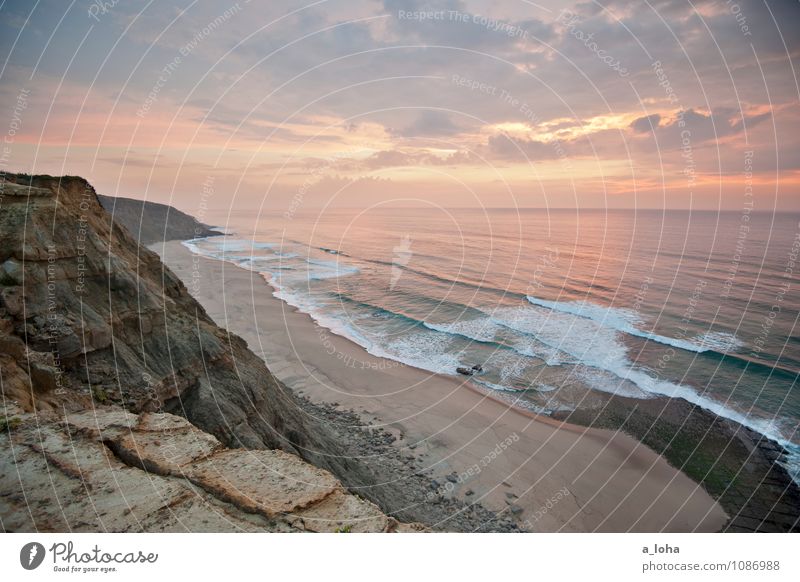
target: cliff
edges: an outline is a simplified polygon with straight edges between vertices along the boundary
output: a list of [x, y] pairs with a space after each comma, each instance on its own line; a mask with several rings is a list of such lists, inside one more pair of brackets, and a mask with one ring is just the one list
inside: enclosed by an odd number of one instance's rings
[[[137, 244], [125, 229], [115, 228], [90, 185], [81, 178], [33, 177], [28, 184], [5, 183], [0, 226], [0, 326], [4, 333], [5, 373], [18, 367], [31, 376], [33, 391], [16, 384], [6, 384], [6, 396], [17, 399], [26, 410], [60, 407], [78, 411], [97, 404], [115, 403], [133, 411], [178, 411], [225, 442], [240, 446], [282, 448], [291, 452], [316, 445], [304, 435], [310, 433], [288, 395], [242, 340], [217, 327], [155, 254]], [[30, 365], [22, 357], [26, 345], [30, 351]]]
[[[464, 507], [462, 502], [429, 493], [435, 487], [377, 433], [360, 426], [358, 420], [319, 408], [293, 394], [276, 379], [242, 339], [216, 326], [179, 280], [152, 251], [138, 244], [126, 229], [114, 224], [89, 182], [77, 177], [7, 175], [0, 185], [0, 377], [3, 399], [27, 414], [17, 423], [5, 413], [0, 428], [10, 431], [11, 439], [42, 415], [53, 415], [69, 425], [70, 415], [106, 407], [136, 413], [177, 414], [230, 448], [282, 450], [335, 475], [348, 489], [377, 504], [385, 512], [403, 521], [423, 521], [451, 531], [512, 530], [516, 527], [475, 504]], [[23, 445], [34, 437], [21, 436]]]
[[98, 195], [98, 199], [103, 207], [112, 217], [115, 223], [124, 227], [139, 242], [144, 245], [173, 240], [181, 240], [218, 235], [221, 233], [198, 221], [193, 217], [167, 205], [149, 201], [145, 201], [127, 198]]

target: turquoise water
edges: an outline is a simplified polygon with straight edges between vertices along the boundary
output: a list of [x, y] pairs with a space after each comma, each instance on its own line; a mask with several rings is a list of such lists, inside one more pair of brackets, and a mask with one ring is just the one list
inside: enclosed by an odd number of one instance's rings
[[259, 272], [274, 286], [278, 297], [312, 316], [319, 324], [364, 346], [369, 352], [437, 373], [456, 374], [456, 367], [480, 364], [484, 370], [469, 381], [543, 414], [578, 407], [598, 391], [643, 398], [658, 394], [680, 397], [769, 435], [799, 453], [800, 394], [797, 385], [800, 368], [800, 293], [794, 271], [800, 267], [800, 215], [640, 211], [376, 209], [363, 211], [336, 210], [300, 212], [290, 217], [242, 211], [210, 217], [211, 222], [227, 227], [228, 236], [186, 242], [192, 250]]

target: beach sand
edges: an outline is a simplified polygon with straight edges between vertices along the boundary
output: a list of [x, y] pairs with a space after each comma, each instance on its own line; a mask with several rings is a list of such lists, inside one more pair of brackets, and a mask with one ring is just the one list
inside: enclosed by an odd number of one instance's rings
[[448, 494], [479, 502], [495, 512], [512, 512], [522, 528], [531, 531], [635, 531], [654, 532], [719, 531], [728, 519], [724, 511], [700, 486], [671, 466], [662, 457], [627, 435], [561, 423], [517, 408], [470, 387], [466, 379], [434, 374], [371, 355], [358, 345], [316, 325], [311, 318], [272, 296], [273, 290], [259, 275], [225, 262], [195, 256], [178, 241], [150, 246], [184, 282], [189, 290], [218, 324], [244, 338], [255, 353], [261, 355], [274, 375], [295, 391], [317, 402], [335, 403], [342, 409], [354, 409], [366, 420], [392, 431], [404, 453], [418, 457], [418, 467], [429, 472]]

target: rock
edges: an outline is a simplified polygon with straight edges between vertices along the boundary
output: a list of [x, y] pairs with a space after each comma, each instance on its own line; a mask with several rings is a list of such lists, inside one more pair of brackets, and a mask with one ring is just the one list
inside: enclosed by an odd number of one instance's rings
[[474, 495], [474, 491], [471, 489], [467, 489], [465, 492], [465, 496], [470, 496]]
[[23, 280], [23, 270], [20, 262], [13, 258], [10, 258], [0, 265], [0, 283], [4, 285], [21, 285]]
[[16, 196], [25, 199], [29, 197], [48, 197], [52, 196], [52, 192], [48, 189], [35, 187], [30, 184], [20, 183], [16, 183], [4, 180], [0, 189], [0, 193], [4, 196]]
[[20, 287], [5, 287], [0, 292], [0, 306], [5, 307], [6, 311], [12, 316], [18, 316], [22, 311], [22, 295]]
[[23, 341], [16, 336], [6, 335], [0, 335], [0, 353], [5, 353], [17, 360], [21, 360], [24, 358], [25, 350], [25, 345]]
[[186, 468], [192, 482], [219, 498], [225, 499], [246, 511], [262, 514], [270, 518], [314, 505], [325, 499], [342, 486], [329, 472], [303, 462], [295, 455], [271, 450], [249, 451], [246, 461], [239, 450], [224, 450], [206, 457]]
[[53, 367], [34, 362], [30, 363], [30, 375], [33, 386], [35, 392], [43, 393], [55, 391], [58, 386], [57, 380], [59, 372]]
[[483, 370], [483, 369], [482, 365], [478, 364], [472, 366], [472, 370], [476, 372], [482, 372]]
[[[333, 475], [283, 451], [265, 450], [226, 449], [213, 437], [173, 414], [131, 414], [117, 407], [102, 407], [90, 412], [68, 415], [63, 422], [55, 415], [23, 413], [13, 434], [0, 434], [0, 446], [16, 454], [0, 456], [0, 519], [7, 531], [64, 531], [87, 532], [165, 531], [222, 532], [249, 531], [353, 531], [364, 532], [425, 531], [420, 524], [402, 524], [384, 514], [376, 505], [348, 493]], [[87, 491], [91, 494], [92, 510], [85, 506]], [[160, 441], [168, 444], [160, 447], [153, 446]], [[55, 494], [60, 503], [51, 502]]]
[[111, 329], [105, 325], [98, 325], [85, 330], [84, 341], [84, 350], [88, 352], [89, 351], [101, 350], [110, 346], [112, 342], [112, 336]]
[[464, 375], [470, 376], [474, 374], [474, 370], [470, 368], [464, 367], [457, 367], [456, 369], [457, 373]]

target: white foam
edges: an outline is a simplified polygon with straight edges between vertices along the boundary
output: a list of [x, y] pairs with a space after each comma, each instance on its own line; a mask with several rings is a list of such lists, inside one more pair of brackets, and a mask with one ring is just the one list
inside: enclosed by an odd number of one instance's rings
[[[309, 296], [307, 292], [293, 292], [273, 280], [272, 284], [276, 288], [273, 295], [310, 316], [320, 326], [329, 330], [358, 344], [372, 355], [393, 360], [414, 367], [436, 373], [452, 374], [455, 369], [462, 365], [457, 355], [448, 350], [453, 338], [446, 334], [433, 331], [427, 332], [418, 332], [402, 336], [394, 336], [391, 340], [378, 334], [368, 334], [356, 325], [358, 320], [350, 316], [337, 316]], [[269, 273], [264, 273], [265, 278], [269, 279]], [[372, 319], [364, 315], [365, 320]]]
[[309, 315], [320, 326], [327, 329], [360, 345], [366, 349], [373, 343], [354, 326], [349, 321], [331, 314], [319, 303], [306, 293], [292, 291], [281, 285], [271, 278], [269, 273], [261, 273], [275, 288], [273, 296], [296, 308], [300, 311]]
[[780, 442], [787, 450], [787, 461], [779, 461], [787, 470], [794, 482], [800, 485], [800, 445], [790, 442]]
[[[273, 243], [259, 243], [242, 239], [232, 239], [221, 237], [200, 238], [183, 241], [181, 243], [193, 253], [203, 256], [235, 263], [246, 260], [262, 258], [258, 255], [253, 254], [255, 251], [273, 249], [276, 245]], [[243, 253], [245, 252], [249, 253], [245, 255], [239, 254], [233, 255], [229, 253]]]
[[259, 242], [247, 239], [225, 237], [212, 237], [203, 240], [210, 245], [216, 246], [219, 252], [223, 253], [240, 252], [253, 252], [259, 250], [271, 249], [277, 246], [276, 243], [268, 242]]
[[554, 404], [550, 400], [546, 406], [540, 406], [526, 399], [513, 395], [524, 391], [510, 388], [482, 380], [473, 378], [472, 381], [477, 387], [481, 388], [495, 396], [500, 398], [514, 406], [524, 408], [537, 414], [550, 415], [554, 412], [561, 411], [569, 411], [573, 409], [563, 404]]
[[[550, 342], [562, 335], [563, 340], [557, 344], [559, 348], [579, 358], [582, 363], [612, 373], [622, 379], [630, 381], [646, 393], [684, 399], [691, 403], [750, 428], [775, 440], [788, 448], [791, 443], [785, 439], [778, 423], [753, 416], [733, 409], [689, 387], [655, 377], [648, 372], [634, 367], [628, 359], [625, 346], [614, 336], [599, 328], [594, 318], [586, 319], [580, 315], [574, 315], [579, 321], [564, 321], [562, 313], [570, 313], [564, 309], [550, 315], [542, 314], [519, 316], [510, 323]], [[624, 395], [627, 391], [619, 392], [619, 386], [613, 389], [614, 383], [599, 381], [592, 385], [597, 389]], [[733, 336], [711, 335], [708, 341], [727, 342], [731, 344]], [[582, 340], [585, 348], [576, 344]], [[587, 323], [581, 325], [580, 320]]]
[[637, 313], [627, 309], [601, 306], [587, 301], [549, 301], [527, 295], [527, 300], [534, 305], [598, 322], [605, 326], [627, 334], [692, 352], [701, 353], [710, 350], [720, 351], [737, 347], [741, 344], [734, 338], [735, 341], [722, 341], [723, 337], [727, 338], [731, 336], [722, 332], [709, 332], [693, 341], [684, 340], [661, 335], [641, 330], [637, 325], [641, 325], [641, 320]]
[[424, 326], [431, 330], [460, 336], [475, 341], [483, 343], [499, 343], [507, 346], [523, 356], [544, 360], [548, 366], [558, 366], [565, 362], [564, 354], [543, 344], [533, 343], [524, 337], [516, 338], [506, 338], [498, 339], [497, 336], [508, 330], [507, 326], [502, 325], [487, 315], [483, 317], [469, 320], [460, 320], [456, 322], [443, 324], [435, 324], [423, 321]]
[[495, 365], [499, 367], [499, 377], [501, 382], [505, 384], [512, 383], [516, 380], [524, 380], [524, 375], [530, 362], [529, 358], [522, 356], [508, 355], [501, 353], [495, 353], [490, 359]]
[[436, 373], [452, 375], [454, 370], [462, 364], [456, 354], [447, 351], [453, 339], [447, 335], [435, 332], [417, 332], [394, 339], [382, 345], [374, 344], [367, 350], [375, 356], [393, 359], [410, 366]]
[[438, 324], [423, 322], [424, 326], [435, 331], [451, 334], [456, 334], [478, 342], [493, 343], [497, 335], [503, 329], [488, 318], [479, 318], [481, 319], [461, 320], [452, 323]]
[[322, 280], [341, 277], [355, 274], [359, 272], [358, 268], [346, 265], [338, 261], [325, 261], [314, 259], [308, 259], [307, 263], [309, 266], [307, 270], [307, 278], [310, 280]]
[[712, 350], [724, 353], [733, 352], [746, 345], [733, 334], [722, 332], [712, 332], [710, 331], [694, 338], [693, 342], [705, 350]]
[[506, 392], [515, 393], [524, 392], [526, 389], [519, 389], [513, 388], [503, 385], [490, 382], [482, 379], [472, 378], [475, 383], [489, 388], [494, 391], [501, 392]]
[[492, 313], [494, 321], [505, 327], [524, 334], [528, 339], [528, 345], [534, 354], [537, 349], [537, 343], [541, 343], [553, 349], [567, 354], [581, 363], [609, 371], [616, 371], [621, 366], [629, 366], [626, 346], [618, 339], [616, 330], [604, 326], [594, 321], [534, 307], [500, 308]]
[[181, 244], [191, 251], [194, 255], [195, 254], [206, 256], [211, 256], [203, 250], [199, 248], [196, 244], [198, 240], [204, 240], [202, 239], [192, 239], [190, 240], [186, 240], [181, 242]]

